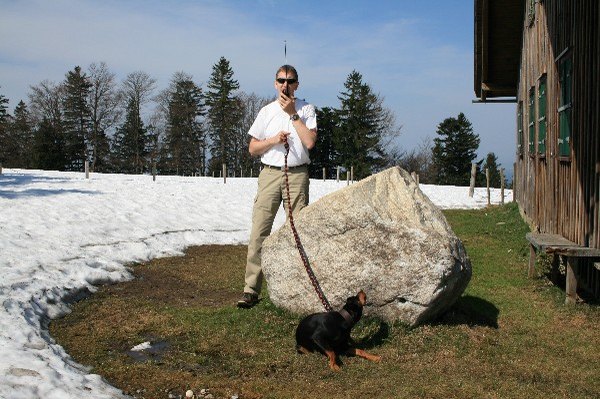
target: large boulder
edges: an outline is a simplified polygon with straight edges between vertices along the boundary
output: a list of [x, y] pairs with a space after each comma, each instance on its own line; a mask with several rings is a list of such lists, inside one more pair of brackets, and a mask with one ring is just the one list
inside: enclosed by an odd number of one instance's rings
[[[365, 315], [374, 315], [388, 321], [400, 321], [413, 325], [432, 319], [452, 305], [465, 289], [471, 277], [471, 265], [463, 245], [453, 232], [441, 211], [423, 194], [409, 174], [396, 166], [324, 197], [293, 215], [296, 228], [312, 268], [324, 293], [335, 310], [341, 308], [347, 297], [354, 295], [361, 289], [367, 293], [367, 305], [364, 310]], [[300, 314], [318, 312], [324, 309], [309, 279], [299, 254], [288, 222], [265, 240], [262, 252], [262, 265], [271, 301], [278, 306]]]

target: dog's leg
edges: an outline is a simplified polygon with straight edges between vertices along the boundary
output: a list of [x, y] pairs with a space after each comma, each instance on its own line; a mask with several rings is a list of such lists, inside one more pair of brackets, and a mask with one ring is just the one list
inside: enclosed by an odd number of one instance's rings
[[335, 352], [327, 350], [325, 352], [329, 360], [329, 366], [332, 370], [337, 371], [341, 370], [340, 369], [340, 368], [336, 361], [336, 356]]
[[297, 345], [296, 349], [298, 353], [303, 354], [310, 354], [311, 352], [307, 349], [302, 346], [298, 345]]
[[350, 348], [347, 352], [348, 355], [353, 356], [358, 356], [373, 362], [380, 362], [381, 360], [381, 356], [371, 354], [361, 349]]

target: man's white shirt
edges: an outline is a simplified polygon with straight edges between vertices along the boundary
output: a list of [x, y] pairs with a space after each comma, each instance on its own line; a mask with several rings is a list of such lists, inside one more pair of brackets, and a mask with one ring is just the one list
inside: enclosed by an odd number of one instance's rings
[[[278, 101], [274, 101], [261, 109], [248, 133], [250, 135], [258, 140], [264, 140], [272, 137], [276, 135], [281, 131], [291, 132], [288, 138], [288, 143], [290, 147], [288, 158], [288, 167], [291, 167], [310, 163], [308, 151], [301, 141], [294, 127], [289, 115], [283, 111]], [[317, 125], [315, 107], [312, 105], [300, 99], [296, 99], [295, 104], [296, 111], [308, 129], [316, 129]], [[285, 149], [283, 144], [278, 144], [261, 155], [261, 162], [267, 165], [280, 167], [284, 165]]]

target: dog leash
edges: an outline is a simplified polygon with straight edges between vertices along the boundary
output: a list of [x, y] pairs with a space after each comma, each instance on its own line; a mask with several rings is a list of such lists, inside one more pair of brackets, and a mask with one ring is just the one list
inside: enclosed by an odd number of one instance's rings
[[292, 231], [297, 248], [304, 265], [306, 271], [315, 291], [326, 311], [330, 312], [334, 310], [325, 296], [309, 263], [308, 258], [304, 250], [295, 226], [292, 211], [291, 199], [288, 175], [288, 163], [289, 145], [287, 140], [284, 145], [285, 149], [284, 166], [284, 172], [288, 204], [288, 215]]

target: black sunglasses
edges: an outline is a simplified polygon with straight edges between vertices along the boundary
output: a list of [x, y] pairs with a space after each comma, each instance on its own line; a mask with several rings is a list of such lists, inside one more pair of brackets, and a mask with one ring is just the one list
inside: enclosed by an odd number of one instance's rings
[[282, 78], [277, 78], [276, 81], [281, 84], [284, 84], [286, 82], [291, 85], [297, 82], [297, 79], [292, 78], [288, 79]]

